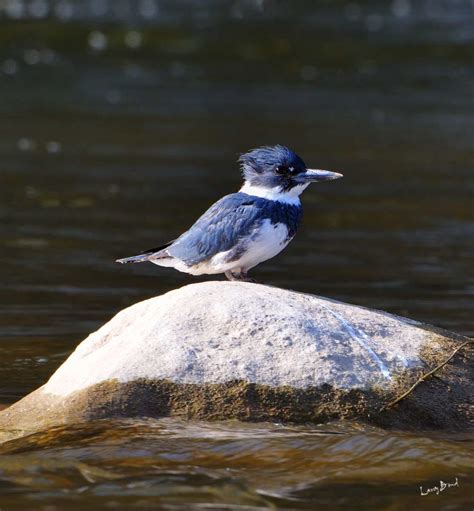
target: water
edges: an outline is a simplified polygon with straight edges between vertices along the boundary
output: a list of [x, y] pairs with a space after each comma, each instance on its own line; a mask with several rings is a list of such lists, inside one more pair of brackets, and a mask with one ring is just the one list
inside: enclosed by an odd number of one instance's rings
[[[462, 438], [427, 438], [406, 434], [388, 434], [377, 431], [369, 431], [346, 425], [328, 425], [317, 427], [291, 427], [274, 424], [245, 424], [234, 422], [210, 424], [163, 419], [146, 421], [136, 420], [62, 428], [5, 444], [0, 449], [0, 473], [2, 477], [2, 504], [7, 509], [95, 509], [297, 509], [359, 510], [402, 509], [468, 509], [472, 502], [472, 459]], [[441, 482], [457, 484], [438, 494], [421, 495]]]
[[[215, 199], [240, 187], [237, 154], [260, 144], [284, 143], [295, 149], [311, 166], [344, 172], [345, 179], [313, 186], [304, 193], [305, 218], [300, 232], [283, 254], [253, 270], [259, 281], [387, 310], [473, 336], [474, 132], [472, 2], [397, 2], [386, 3], [298, 2], [288, 5], [259, 2], [207, 2], [178, 9], [175, 2], [83, 2], [9, 2], [0, 15], [0, 274], [0, 403], [9, 404], [41, 385], [84, 337], [124, 306], [200, 279], [150, 265], [120, 266], [112, 261], [175, 238]], [[200, 424], [166, 420], [89, 425], [41, 434], [0, 447], [0, 509], [158, 508], [168, 509], [213, 508], [395, 509], [468, 509], [472, 485], [472, 439], [370, 431], [339, 425], [295, 428], [281, 425]], [[460, 485], [422, 498], [418, 486], [430, 487], [458, 477]]]

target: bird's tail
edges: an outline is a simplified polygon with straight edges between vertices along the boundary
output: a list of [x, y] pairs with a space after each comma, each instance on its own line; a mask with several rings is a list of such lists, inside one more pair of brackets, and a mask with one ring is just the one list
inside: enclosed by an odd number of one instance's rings
[[139, 263], [144, 262], [163, 257], [167, 257], [170, 255], [164, 250], [168, 247], [173, 244], [174, 240], [159, 247], [154, 248], [143, 252], [137, 255], [129, 257], [116, 260], [116, 262], [123, 264], [134, 263]]

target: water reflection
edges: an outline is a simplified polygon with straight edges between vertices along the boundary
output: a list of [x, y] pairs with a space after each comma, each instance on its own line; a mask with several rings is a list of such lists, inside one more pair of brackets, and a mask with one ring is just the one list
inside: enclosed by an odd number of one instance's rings
[[469, 502], [469, 479], [472, 475], [472, 441], [462, 442], [460, 438], [427, 438], [404, 434], [393, 434], [341, 424], [326, 425], [322, 427], [287, 427], [276, 424], [252, 425], [232, 422], [211, 424], [164, 419], [143, 421], [100, 422], [53, 430], [3, 444], [0, 448], [0, 479], [5, 484], [6, 498], [18, 486], [25, 487], [21, 498], [35, 503], [35, 491], [48, 489], [48, 498], [59, 505], [67, 501], [72, 507], [114, 504], [121, 510], [135, 504], [147, 507], [156, 505], [156, 497], [167, 506], [203, 506], [207, 509], [214, 503], [224, 506], [249, 506], [255, 508], [309, 509], [316, 501], [320, 509], [387, 509], [404, 505], [415, 509], [432, 509], [433, 502], [425, 503], [419, 492], [419, 485], [427, 485], [441, 477], [445, 479], [458, 477], [460, 487], [451, 489], [449, 500], [450, 509], [460, 509]]

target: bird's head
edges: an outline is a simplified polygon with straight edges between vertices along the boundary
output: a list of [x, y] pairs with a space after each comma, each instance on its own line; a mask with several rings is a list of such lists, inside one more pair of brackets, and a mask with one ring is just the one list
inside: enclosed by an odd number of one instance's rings
[[278, 145], [274, 146], [266, 146], [254, 149], [240, 156], [239, 160], [245, 183], [243, 190], [256, 195], [267, 196], [272, 193], [292, 197], [296, 197], [312, 182], [331, 180], [340, 178], [343, 174], [323, 170], [309, 169], [299, 156], [285, 146]]

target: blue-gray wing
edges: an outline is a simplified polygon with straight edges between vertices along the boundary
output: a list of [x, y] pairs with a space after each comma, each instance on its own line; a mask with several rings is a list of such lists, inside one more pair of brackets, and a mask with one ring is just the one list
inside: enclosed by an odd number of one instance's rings
[[157, 259], [172, 257], [179, 259], [189, 266], [195, 265], [208, 260], [218, 253], [234, 250], [229, 256], [232, 260], [246, 246], [248, 239], [258, 234], [259, 229], [264, 220], [268, 219], [274, 224], [284, 223], [288, 230], [288, 240], [293, 237], [300, 221], [302, 212], [302, 207], [269, 200], [239, 192], [225, 196], [208, 209], [196, 222], [191, 228], [174, 241], [157, 248], [148, 250], [138, 255], [118, 260], [120, 263], [141, 262]]
[[166, 253], [173, 257], [180, 259], [188, 265], [194, 265], [207, 260], [215, 255], [238, 247], [241, 242], [256, 232], [264, 219], [268, 217], [268, 201], [242, 193], [236, 193], [224, 197], [209, 208], [195, 223], [191, 228], [180, 236], [171, 246], [166, 249]]
[[302, 211], [300, 206], [284, 204], [280, 202], [272, 201], [239, 192], [225, 196], [208, 209], [196, 222], [193, 226], [168, 247], [164, 252], [183, 261], [188, 265], [194, 265], [207, 260], [219, 253], [235, 249], [236, 255], [249, 238], [258, 234], [258, 231], [264, 220], [268, 219], [273, 223], [285, 223], [288, 229], [288, 238], [290, 239], [294, 236], [302, 215]]

